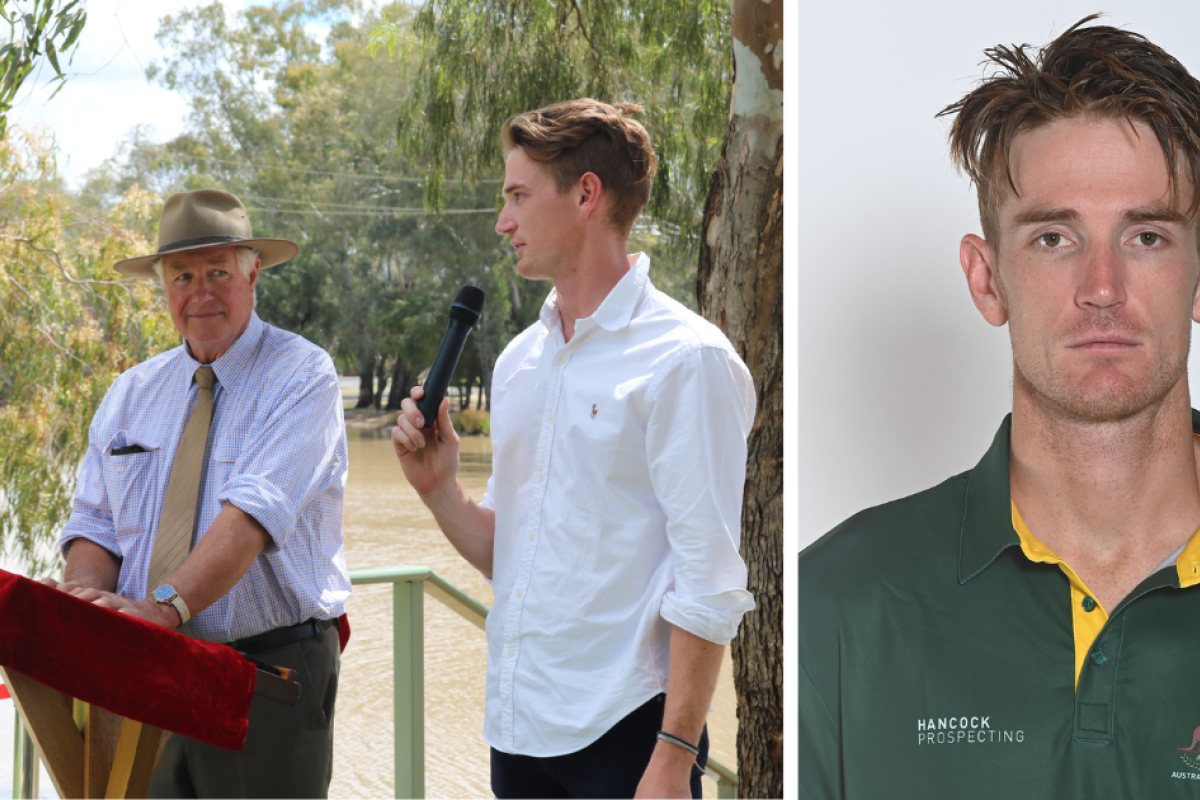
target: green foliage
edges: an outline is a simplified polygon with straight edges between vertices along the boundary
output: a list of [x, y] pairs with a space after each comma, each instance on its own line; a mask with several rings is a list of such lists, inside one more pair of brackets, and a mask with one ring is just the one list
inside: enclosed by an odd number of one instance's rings
[[451, 420], [457, 432], [461, 435], [490, 435], [490, 416], [488, 412], [471, 409], [460, 411], [451, 414]]
[[655, 252], [669, 250], [695, 258], [709, 176], [727, 132], [730, 91], [730, 15], [728, 2], [681, 0], [429, 0], [421, 6], [411, 26], [402, 20], [386, 22], [373, 31], [372, 48], [386, 51], [407, 66], [417, 58], [411, 99], [399, 106], [398, 143], [427, 170], [426, 201], [435, 207], [442, 206], [441, 186], [446, 177], [493, 174], [502, 159], [498, 130], [508, 116], [563, 100], [586, 96], [609, 102], [638, 102], [646, 108], [644, 121], [653, 138], [661, 162], [642, 236]]
[[133, 189], [110, 211], [98, 219], [85, 216], [53, 188], [56, 180], [53, 155], [44, 142], [14, 135], [0, 140], [0, 544], [34, 571], [42, 571], [55, 556], [49, 544], [68, 516], [77, 468], [86, 448], [90, 420], [116, 375], [141, 361], [179, 343], [160, 291], [152, 281], [116, 280], [111, 264], [129, 252], [150, 252], [151, 245], [139, 232], [159, 210], [159, 197]]
[[7, 38], [0, 38], [0, 139], [5, 135], [8, 112], [19, 89], [43, 55], [55, 73], [52, 82], [59, 82], [59, 91], [66, 80], [59, 61], [60, 54], [72, 51], [86, 22], [86, 11], [81, 0], [70, 0], [63, 5], [51, 0], [33, 0], [27, 4], [13, 0], [0, 0], [0, 17], [8, 26]]

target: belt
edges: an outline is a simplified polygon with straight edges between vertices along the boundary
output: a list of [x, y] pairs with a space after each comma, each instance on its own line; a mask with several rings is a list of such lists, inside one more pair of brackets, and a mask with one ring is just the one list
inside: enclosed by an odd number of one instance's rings
[[320, 634], [337, 625], [339, 620], [334, 619], [311, 619], [295, 625], [274, 629], [264, 633], [230, 642], [228, 646], [243, 652], [259, 652], [279, 648]]

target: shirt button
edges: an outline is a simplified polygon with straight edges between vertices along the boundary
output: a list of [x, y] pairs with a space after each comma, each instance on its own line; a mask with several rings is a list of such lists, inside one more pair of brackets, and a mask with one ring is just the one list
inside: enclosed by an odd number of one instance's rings
[[534, 541], [536, 537], [535, 538], [535, 534], [530, 533], [528, 538], [529, 538], [530, 541]]
[[1103, 649], [1098, 649], [1093, 652], [1091, 657], [1093, 662], [1098, 666], [1102, 666], [1108, 660], [1106, 654]]
[[1081, 605], [1085, 612], [1092, 612], [1097, 606], [1096, 600], [1089, 596], [1085, 596], [1082, 600]]
[[554, 416], [552, 415], [548, 415], [547, 418], [547, 422], [549, 423], [553, 423], [554, 421]]
[[518, 589], [516, 592], [516, 596], [519, 598], [523, 598], [523, 590]]
[[509, 658], [513, 657], [514, 653], [513, 649], [508, 649], [506, 654]]
[[563, 356], [559, 356], [557, 360], [560, 365], [565, 364], [567, 359], [565, 355]]
[[539, 473], [538, 475], [538, 479], [541, 483], [545, 481], [545, 474], [543, 473]]

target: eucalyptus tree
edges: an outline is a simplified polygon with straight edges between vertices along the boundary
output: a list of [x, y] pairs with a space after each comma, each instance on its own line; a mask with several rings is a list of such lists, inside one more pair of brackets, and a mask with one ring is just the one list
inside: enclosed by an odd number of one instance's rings
[[33, 574], [45, 571], [57, 558], [51, 543], [69, 514], [77, 467], [87, 448], [90, 420], [115, 376], [138, 362], [179, 344], [162, 296], [152, 282], [133, 279], [117, 280], [111, 264], [130, 251], [146, 252], [150, 245], [140, 232], [159, 209], [156, 195], [133, 189], [100, 218], [81, 214], [57, 189], [54, 155], [45, 142], [11, 132], [0, 143], [0, 544]]
[[742, 550], [759, 607], [749, 614], [733, 650], [735, 680], [739, 693], [739, 761], [742, 797], [782, 797], [783, 635], [783, 223], [783, 3], [766, 0], [733, 0], [731, 44], [735, 74], [725, 144], [711, 181], [705, 207], [697, 286], [701, 314], [721, 326], [740, 351], [755, 380], [759, 408], [751, 434], [742, 521]]
[[498, 130], [508, 116], [564, 99], [587, 96], [608, 101], [634, 101], [646, 107], [641, 119], [651, 133], [660, 162], [649, 205], [631, 240], [653, 254], [655, 284], [695, 309], [695, 262], [710, 171], [719, 155], [728, 113], [731, 75], [728, 55], [729, 19], [726, 5], [708, 0], [600, 0], [588, 3], [536, 0], [430, 0], [419, 7], [414, 19], [389, 20], [374, 30], [373, 47], [400, 59], [398, 74], [412, 85], [412, 95], [397, 107], [397, 144], [426, 168], [425, 198], [430, 207], [443, 208], [446, 180], [499, 175], [504, 168]]
[[0, 35], [0, 79], [0, 138], [4, 137], [7, 126], [7, 115], [18, 92], [25, 81], [39, 64], [46, 63], [54, 70], [53, 82], [58, 82], [60, 90], [66, 78], [60, 59], [60, 54], [71, 54], [86, 23], [86, 10], [82, 0], [70, 0], [64, 3], [57, 0], [0, 0], [0, 17], [8, 27], [7, 34]]
[[49, 64], [60, 87], [65, 78], [60, 58], [72, 51], [87, 20], [82, 0], [63, 3], [52, 0], [0, 0], [0, 15], [9, 29], [0, 40], [0, 548], [32, 574], [43, 572], [57, 560], [52, 541], [69, 513], [77, 466], [86, 449], [89, 422], [111, 382], [120, 371], [177, 343], [165, 306], [152, 287], [143, 282], [111, 280], [111, 263], [123, 252], [148, 245], [139, 235], [156, 199], [142, 191], [125, 193], [103, 216], [86, 216], [59, 191], [54, 152], [46, 141], [8, 128], [7, 117], [19, 89], [40, 63]]
[[412, 24], [386, 23], [375, 32], [374, 46], [407, 59], [417, 56], [412, 97], [398, 107], [398, 144], [427, 167], [426, 202], [438, 208], [446, 180], [498, 170], [501, 158], [498, 130], [509, 115], [578, 96], [641, 103], [662, 164], [639, 236], [655, 256], [654, 281], [687, 288], [688, 300], [729, 335], [753, 373], [760, 406], [752, 434], [742, 525], [742, 551], [759, 608], [747, 615], [732, 650], [738, 696], [740, 796], [782, 797], [782, 57], [782, 3], [777, 0], [593, 0], [425, 0]]

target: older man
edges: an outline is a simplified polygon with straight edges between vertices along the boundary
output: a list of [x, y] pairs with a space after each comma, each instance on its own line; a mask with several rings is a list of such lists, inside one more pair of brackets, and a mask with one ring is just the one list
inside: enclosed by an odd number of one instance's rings
[[161, 280], [172, 319], [185, 343], [118, 376], [95, 415], [72, 514], [59, 540], [67, 562], [60, 590], [205, 640], [223, 642], [300, 673], [303, 690], [295, 708], [255, 697], [245, 749], [237, 753], [173, 736], [153, 777], [151, 797], [313, 797], [327, 794], [332, 764], [332, 724], [339, 669], [338, 620], [351, 589], [342, 551], [341, 522], [346, 449], [340, 390], [329, 354], [300, 337], [263, 323], [253, 311], [259, 270], [285, 262], [299, 251], [289, 240], [253, 238], [244, 205], [228, 191], [204, 190], [172, 195], [163, 206], [157, 253], [117, 262], [118, 272]]

